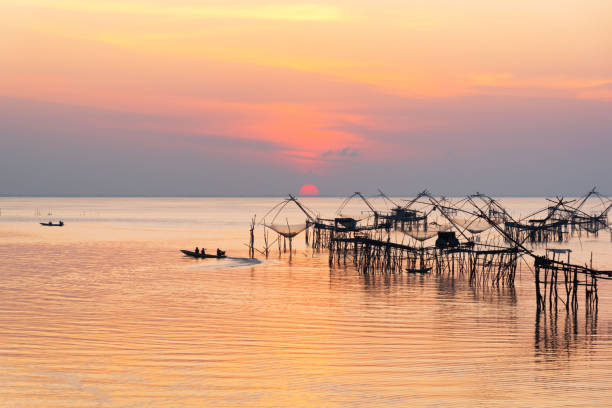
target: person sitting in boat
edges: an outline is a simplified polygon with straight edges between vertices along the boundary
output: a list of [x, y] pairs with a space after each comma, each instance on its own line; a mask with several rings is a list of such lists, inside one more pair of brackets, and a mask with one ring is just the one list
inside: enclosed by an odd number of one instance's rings
[[59, 226], [63, 226], [64, 224], [62, 220], [59, 221]]
[[199, 255], [199, 249], [197, 246], [195, 249], [195, 254], [198, 255]]
[[201, 251], [201, 256], [204, 257], [205, 255], [205, 248], [202, 248]]
[[221, 250], [218, 247], [217, 250], [217, 257], [220, 257], [225, 255], [225, 252]]

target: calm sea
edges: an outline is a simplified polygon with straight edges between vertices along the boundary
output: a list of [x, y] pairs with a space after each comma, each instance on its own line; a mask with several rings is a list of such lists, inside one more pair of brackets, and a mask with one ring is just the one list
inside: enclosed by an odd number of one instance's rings
[[[298, 236], [292, 262], [273, 251], [269, 259], [249, 260], [247, 256], [248, 225], [253, 214], [260, 219], [279, 198], [0, 198], [0, 407], [304, 407], [573, 406], [610, 406], [612, 399], [612, 284], [600, 283], [598, 314], [586, 314], [583, 303], [575, 316], [564, 312], [536, 314], [532, 272], [524, 265], [514, 289], [473, 288], [462, 278], [399, 275], [364, 277], [351, 268], [329, 269], [326, 254], [313, 254]], [[612, 267], [612, 244], [608, 233], [596, 239], [583, 237], [568, 243], [575, 261], [586, 262], [593, 253], [594, 265]], [[183, 257], [179, 249], [197, 246], [213, 251], [218, 247], [226, 249], [230, 258], [223, 260], [197, 260]], [[504, 203], [523, 215], [546, 204], [544, 199], [504, 199]], [[304, 202], [323, 215], [332, 215], [342, 199], [312, 198]], [[62, 228], [41, 227], [38, 222], [61, 219], [67, 224]], [[258, 228], [257, 247], [264, 245]]]

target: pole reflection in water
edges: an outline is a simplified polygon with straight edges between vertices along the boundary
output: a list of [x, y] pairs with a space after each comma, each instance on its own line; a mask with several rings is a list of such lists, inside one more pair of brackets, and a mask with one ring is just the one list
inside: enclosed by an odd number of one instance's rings
[[[577, 349], [589, 349], [593, 344], [598, 334], [598, 313], [597, 309], [576, 310], [570, 308], [570, 311], [562, 310], [547, 310], [537, 309], [535, 319], [535, 331], [534, 344], [536, 355], [544, 355], [548, 356], [562, 353], [569, 356]], [[580, 322], [579, 314], [583, 315]]]

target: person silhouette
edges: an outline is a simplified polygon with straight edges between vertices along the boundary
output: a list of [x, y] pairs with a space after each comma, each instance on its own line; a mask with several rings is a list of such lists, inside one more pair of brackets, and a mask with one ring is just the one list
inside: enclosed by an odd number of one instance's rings
[[198, 255], [199, 255], [199, 249], [197, 246], [195, 249], [195, 254]]

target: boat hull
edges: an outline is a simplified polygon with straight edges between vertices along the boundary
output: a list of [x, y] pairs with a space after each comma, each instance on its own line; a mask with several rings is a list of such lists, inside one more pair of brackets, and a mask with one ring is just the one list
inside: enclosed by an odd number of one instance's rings
[[426, 267], [424, 268], [418, 268], [420, 269], [414, 268], [409, 268], [405, 270], [409, 273], [417, 274], [423, 274], [428, 273], [431, 271], [432, 267]]
[[189, 256], [195, 258], [205, 259], [210, 258], [214, 258], [218, 259], [225, 258], [228, 256], [224, 255], [219, 256], [212, 254], [207, 254], [201, 255], [203, 254], [197, 254], [193, 251], [185, 250], [181, 250], [181, 251], [184, 255]]

